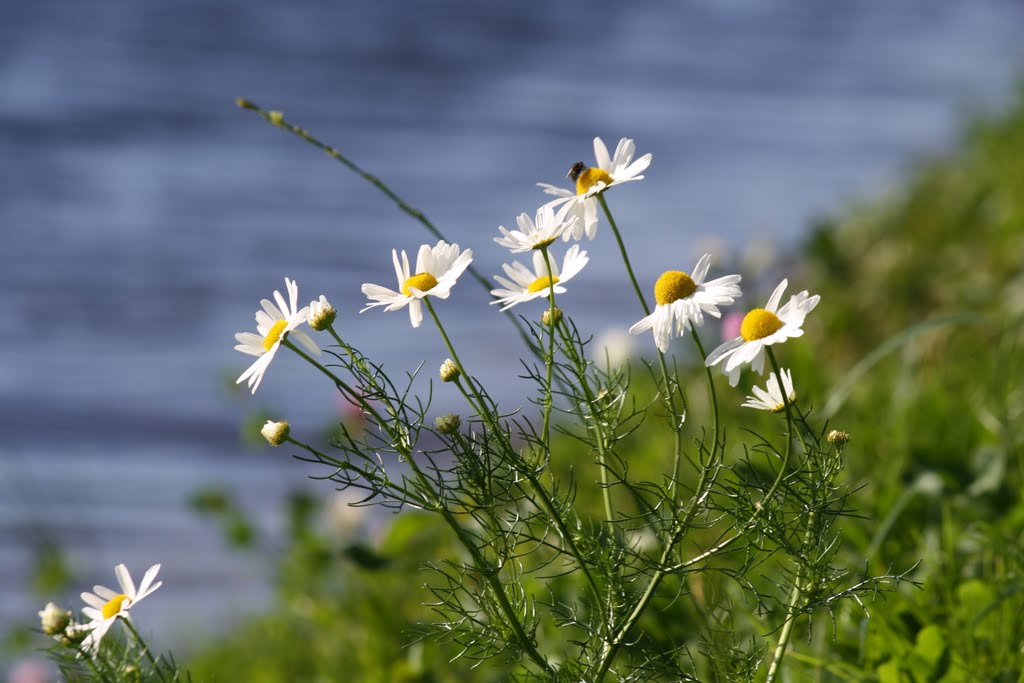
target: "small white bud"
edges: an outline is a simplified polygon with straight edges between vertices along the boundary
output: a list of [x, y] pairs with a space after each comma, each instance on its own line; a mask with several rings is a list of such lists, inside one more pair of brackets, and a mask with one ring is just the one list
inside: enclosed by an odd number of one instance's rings
[[541, 317], [542, 324], [546, 326], [551, 326], [560, 322], [563, 316], [563, 312], [560, 308], [556, 307], [553, 309], [549, 308], [544, 310]]
[[290, 436], [290, 424], [286, 421], [277, 422], [268, 420], [261, 430], [261, 434], [266, 439], [270, 446], [279, 446]]
[[446, 359], [442, 364], [439, 372], [441, 380], [445, 382], [451, 382], [456, 380], [460, 377], [461, 372], [457, 364], [452, 359]]
[[851, 439], [851, 435], [847, 432], [839, 430], [831, 430], [827, 436], [828, 442], [840, 447], [844, 446]]
[[71, 613], [59, 607], [54, 602], [49, 602], [42, 611], [38, 612], [41, 622], [41, 627], [44, 634], [52, 636], [62, 633], [70, 623], [71, 619]]
[[319, 300], [312, 301], [309, 305], [309, 309], [307, 317], [307, 322], [312, 329], [318, 331], [323, 331], [332, 325], [336, 318], [336, 311], [328, 301], [324, 295], [320, 295]]

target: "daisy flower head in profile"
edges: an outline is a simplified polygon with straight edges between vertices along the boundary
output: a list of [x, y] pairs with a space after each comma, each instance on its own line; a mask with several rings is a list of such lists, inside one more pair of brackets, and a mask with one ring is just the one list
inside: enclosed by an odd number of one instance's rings
[[643, 179], [642, 173], [650, 164], [652, 156], [649, 152], [634, 161], [635, 145], [632, 139], [622, 138], [617, 145], [614, 155], [610, 157], [607, 148], [599, 136], [594, 138], [594, 152], [597, 165], [589, 168], [582, 160], [572, 166], [567, 177], [575, 182], [575, 191], [544, 183], [538, 183], [545, 193], [556, 196], [551, 205], [556, 206], [566, 203], [570, 205], [569, 213], [578, 219], [573, 229], [562, 234], [564, 239], [581, 239], [585, 233], [590, 240], [596, 235], [597, 215], [596, 195], [613, 186]]
[[709, 354], [706, 360], [706, 366], [710, 367], [724, 362], [723, 370], [729, 377], [729, 384], [734, 387], [738, 383], [741, 366], [748, 362], [756, 372], [763, 373], [766, 347], [803, 335], [802, 326], [806, 316], [819, 303], [820, 295], [810, 296], [806, 290], [792, 296], [788, 302], [780, 308], [779, 303], [788, 284], [784, 278], [774, 291], [763, 309], [754, 309], [748, 312], [741, 323], [740, 336], [725, 342]]
[[97, 585], [92, 593], [86, 592], [81, 593], [81, 599], [89, 605], [81, 611], [92, 621], [81, 625], [81, 630], [87, 630], [88, 634], [82, 642], [82, 649], [91, 654], [96, 653], [105, 634], [119, 617], [130, 621], [129, 610], [161, 586], [162, 582], [153, 583], [160, 569], [160, 564], [149, 567], [137, 589], [125, 564], [119, 564], [115, 569], [120, 591]]
[[[498, 298], [490, 303], [502, 305], [502, 311], [524, 302], [539, 298], [548, 298], [552, 290], [556, 294], [566, 293], [564, 283], [571, 279], [583, 269], [589, 261], [587, 253], [581, 250], [579, 245], [574, 245], [566, 252], [560, 269], [553, 256], [545, 256], [545, 252], [536, 250], [533, 254], [533, 271], [518, 262], [503, 265], [503, 270], [508, 277], [493, 276], [502, 287], [491, 290], [491, 294]], [[550, 274], [547, 266], [550, 259]]]
[[392, 250], [393, 262], [400, 291], [395, 291], [379, 285], [368, 283], [362, 284], [362, 291], [370, 301], [361, 313], [378, 306], [386, 306], [385, 311], [396, 311], [408, 305], [412, 327], [417, 327], [422, 323], [423, 315], [421, 299], [427, 296], [447, 299], [454, 284], [472, 261], [472, 250], [461, 251], [459, 246], [441, 240], [433, 247], [422, 245], [418, 251], [415, 271], [411, 270], [407, 254], [403, 249], [400, 260], [397, 250]]
[[742, 279], [740, 275], [730, 275], [709, 281], [705, 281], [710, 264], [710, 254], [703, 254], [690, 274], [680, 271], [667, 271], [660, 276], [654, 285], [655, 310], [630, 328], [629, 332], [635, 335], [652, 329], [656, 346], [663, 353], [667, 352], [671, 338], [683, 335], [691, 326], [698, 327], [704, 323], [704, 313], [717, 318], [721, 316], [719, 306], [732, 304], [741, 294], [739, 283]]
[[309, 335], [296, 328], [307, 320], [308, 306], [298, 309], [298, 290], [296, 282], [286, 277], [285, 281], [288, 298], [287, 302], [278, 290], [273, 291], [274, 303], [266, 298], [261, 301], [262, 310], [255, 312], [258, 333], [241, 332], [234, 335], [239, 344], [234, 348], [243, 353], [257, 357], [256, 361], [239, 377], [236, 383], [248, 380], [248, 385], [254, 395], [267, 369], [285, 338], [291, 336], [315, 356], [320, 353], [319, 348]]
[[517, 219], [519, 229], [510, 231], [503, 226], [498, 227], [503, 236], [494, 239], [498, 244], [507, 248], [513, 253], [519, 253], [541, 249], [548, 246], [554, 242], [566, 232], [572, 230], [577, 221], [577, 217], [568, 215], [570, 206], [565, 205], [556, 213], [551, 203], [542, 206], [537, 210], [535, 221], [526, 213], [520, 214]]
[[748, 396], [742, 406], [777, 413], [784, 412], [786, 400], [791, 404], [795, 402], [797, 397], [793, 385], [791, 371], [783, 367], [780, 371], [782, 382], [780, 387], [779, 376], [775, 372], [771, 373], [766, 386], [768, 390], [763, 390], [757, 386], [752, 387], [753, 396]]

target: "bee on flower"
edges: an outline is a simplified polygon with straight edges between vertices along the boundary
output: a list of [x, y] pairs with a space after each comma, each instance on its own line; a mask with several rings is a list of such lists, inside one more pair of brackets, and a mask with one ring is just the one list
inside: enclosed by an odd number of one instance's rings
[[607, 147], [600, 137], [595, 137], [593, 143], [596, 166], [589, 167], [582, 161], [576, 163], [570, 168], [567, 178], [575, 182], [575, 191], [544, 183], [538, 183], [545, 193], [558, 197], [549, 204], [553, 207], [567, 205], [570, 215], [576, 219], [573, 228], [563, 233], [563, 239], [582, 239], [584, 233], [590, 239], [595, 238], [597, 226], [597, 195], [614, 186], [644, 179], [642, 174], [651, 163], [652, 156], [649, 152], [634, 161], [636, 146], [632, 139], [622, 138], [616, 147], [614, 156], [610, 156]]

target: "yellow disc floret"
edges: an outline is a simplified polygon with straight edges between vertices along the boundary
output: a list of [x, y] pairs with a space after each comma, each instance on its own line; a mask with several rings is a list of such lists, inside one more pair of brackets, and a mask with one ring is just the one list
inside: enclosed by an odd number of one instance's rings
[[540, 292], [560, 281], [557, 276], [543, 276], [538, 278], [528, 286], [527, 291], [531, 293], [535, 293]]
[[413, 296], [411, 289], [415, 289], [425, 293], [430, 290], [438, 284], [436, 277], [429, 273], [418, 273], [407, 279], [403, 285], [402, 292], [407, 296]]
[[752, 309], [744, 318], [741, 325], [741, 336], [747, 343], [765, 338], [773, 334], [783, 326], [783, 323], [776, 314], [764, 309]]
[[283, 331], [287, 325], [287, 321], [283, 320], [277, 320], [263, 339], [263, 347], [265, 351], [269, 351], [278, 341]]
[[112, 617], [119, 613], [124, 602], [129, 599], [127, 595], [123, 594], [119, 594], [104, 604], [101, 610], [102, 617], [105, 619]]
[[613, 181], [613, 179], [608, 172], [596, 167], [590, 167], [582, 171], [576, 179], [576, 187], [577, 195], [585, 195], [597, 182], [602, 182], [606, 185], [610, 185]]
[[666, 271], [657, 280], [654, 288], [655, 298], [657, 305], [666, 305], [690, 296], [696, 291], [697, 286], [687, 273], [679, 271]]

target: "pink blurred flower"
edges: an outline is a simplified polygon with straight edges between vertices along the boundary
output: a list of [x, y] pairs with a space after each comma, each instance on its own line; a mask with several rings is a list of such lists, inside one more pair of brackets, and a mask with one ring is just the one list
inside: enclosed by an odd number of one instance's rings
[[721, 327], [721, 336], [723, 341], [733, 339], [740, 336], [742, 323], [744, 318], [744, 313], [732, 312], [727, 314], [722, 318]]

